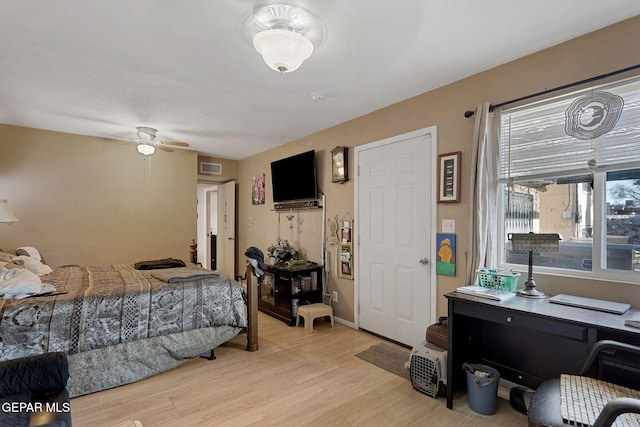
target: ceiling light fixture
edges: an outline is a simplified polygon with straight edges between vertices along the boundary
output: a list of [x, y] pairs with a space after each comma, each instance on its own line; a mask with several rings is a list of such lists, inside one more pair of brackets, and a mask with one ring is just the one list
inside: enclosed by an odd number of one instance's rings
[[141, 154], [145, 156], [151, 155], [155, 153], [155, 147], [153, 144], [146, 142], [142, 142], [137, 145], [137, 151]]
[[137, 134], [140, 139], [144, 141], [151, 141], [155, 139], [157, 134], [157, 130], [153, 128], [149, 127], [136, 127]]
[[137, 151], [141, 154], [145, 156], [151, 155], [155, 153], [155, 147], [152, 143], [153, 140], [155, 140], [157, 134], [157, 130], [153, 128], [149, 127], [136, 127], [137, 135], [139, 139], [139, 142], [137, 146]]
[[250, 16], [245, 19], [243, 26], [243, 31], [246, 37], [252, 41], [254, 47], [262, 56], [265, 62], [270, 68], [283, 74], [294, 71], [300, 67], [303, 62], [310, 57], [314, 50], [320, 47], [324, 41], [325, 33], [324, 25], [312, 14], [302, 8], [281, 4], [273, 4], [256, 9]]

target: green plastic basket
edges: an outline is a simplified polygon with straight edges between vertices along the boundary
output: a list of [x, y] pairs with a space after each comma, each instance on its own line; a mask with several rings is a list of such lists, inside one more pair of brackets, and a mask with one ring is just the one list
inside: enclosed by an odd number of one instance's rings
[[514, 273], [511, 275], [501, 275], [496, 273], [494, 269], [487, 271], [477, 271], [478, 282], [480, 286], [500, 291], [512, 292], [516, 292], [518, 285], [518, 281], [521, 274], [519, 273]]

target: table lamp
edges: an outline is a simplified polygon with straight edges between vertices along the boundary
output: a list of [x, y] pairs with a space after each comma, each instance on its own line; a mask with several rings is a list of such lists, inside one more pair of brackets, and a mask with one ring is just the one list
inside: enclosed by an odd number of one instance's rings
[[516, 295], [531, 298], [543, 298], [547, 296], [537, 289], [532, 274], [533, 256], [533, 252], [559, 252], [559, 247], [560, 235], [556, 233], [532, 233], [509, 233], [508, 238], [512, 243], [512, 250], [517, 251], [529, 251], [528, 266], [528, 278], [525, 284], [525, 288], [518, 291]]
[[20, 220], [12, 213], [12, 212], [9, 208], [8, 203], [6, 199], [0, 199], [0, 222], [3, 223], [12, 223]]

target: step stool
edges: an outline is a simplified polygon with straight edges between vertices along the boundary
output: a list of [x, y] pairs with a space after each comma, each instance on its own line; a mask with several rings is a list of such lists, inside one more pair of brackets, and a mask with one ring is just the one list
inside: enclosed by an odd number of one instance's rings
[[331, 327], [334, 328], [334, 323], [333, 310], [331, 306], [321, 303], [313, 303], [315, 304], [302, 305], [298, 308], [297, 312], [296, 321], [296, 326], [299, 326], [300, 317], [304, 317], [304, 327], [306, 332], [313, 332], [313, 323], [316, 318], [324, 317], [329, 315], [331, 322]]

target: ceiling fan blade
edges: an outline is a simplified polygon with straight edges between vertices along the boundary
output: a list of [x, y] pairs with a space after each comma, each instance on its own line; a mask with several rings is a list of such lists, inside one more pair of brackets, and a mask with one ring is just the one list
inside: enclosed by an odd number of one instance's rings
[[162, 146], [163, 145], [156, 145], [157, 148], [163, 151], [168, 152], [172, 152], [175, 151], [171, 148]]
[[168, 145], [182, 147], [189, 147], [189, 144], [185, 142], [169, 141], [165, 141], [161, 142], [165, 145]]

